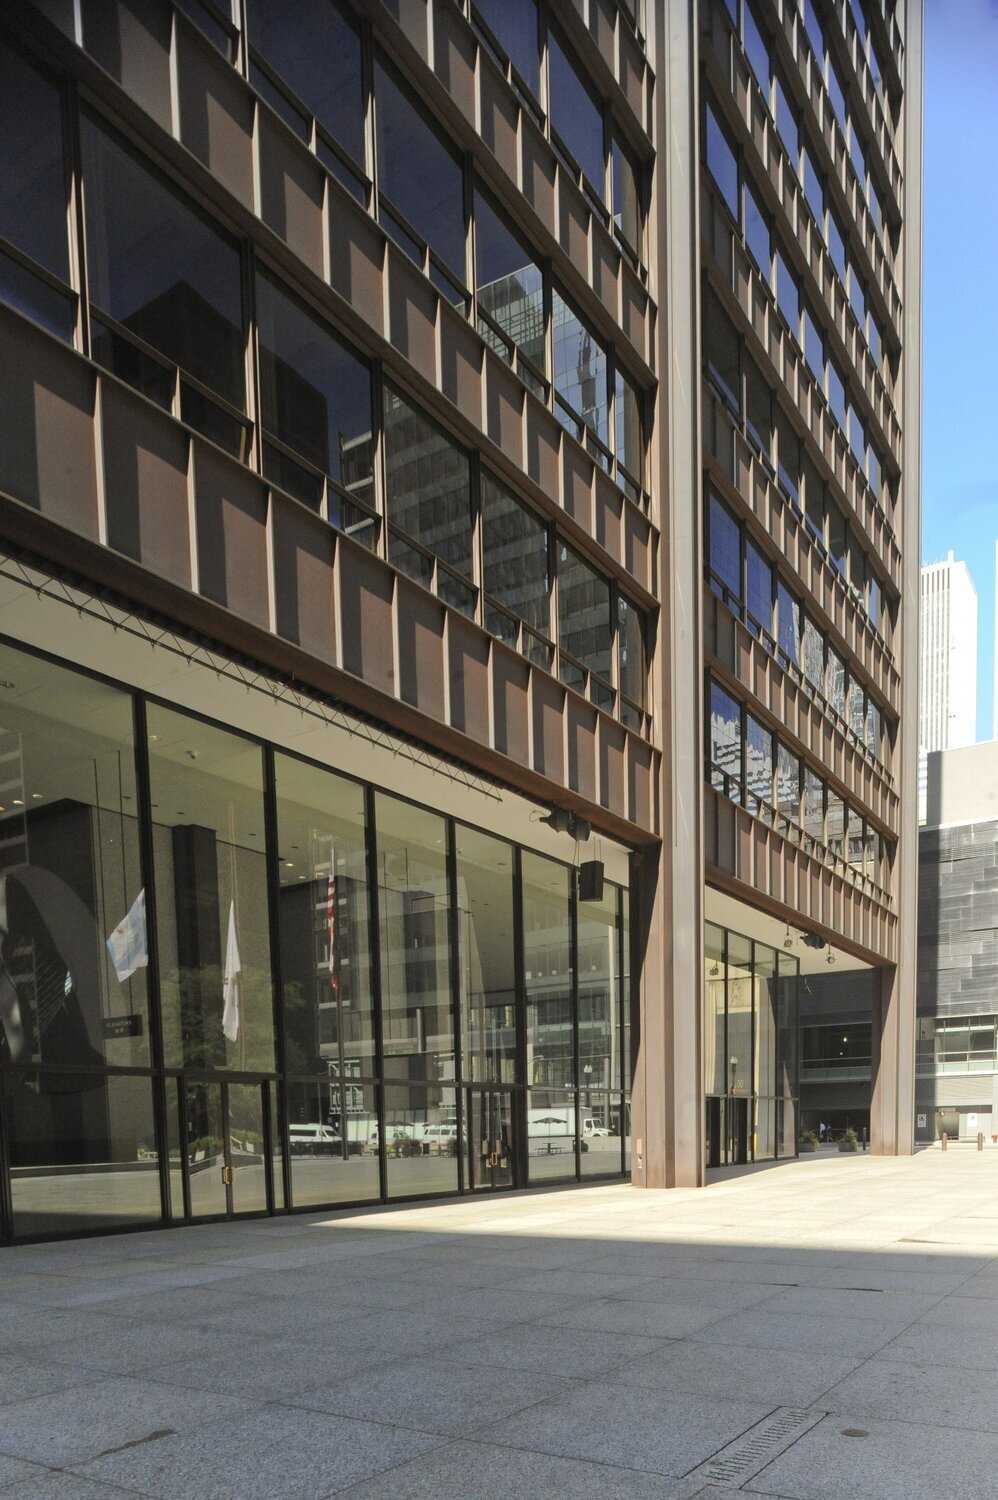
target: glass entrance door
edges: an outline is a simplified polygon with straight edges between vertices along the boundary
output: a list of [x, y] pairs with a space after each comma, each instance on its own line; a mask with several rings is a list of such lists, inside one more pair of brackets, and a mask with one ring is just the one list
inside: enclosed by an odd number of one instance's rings
[[474, 1190], [492, 1190], [515, 1187], [515, 1161], [512, 1093], [508, 1090], [471, 1088], [466, 1091], [466, 1125], [468, 1186]]
[[257, 1084], [186, 1081], [183, 1090], [186, 1136], [186, 1170], [191, 1218], [223, 1217], [267, 1211], [268, 1206], [267, 1183], [267, 1148], [262, 1086]]

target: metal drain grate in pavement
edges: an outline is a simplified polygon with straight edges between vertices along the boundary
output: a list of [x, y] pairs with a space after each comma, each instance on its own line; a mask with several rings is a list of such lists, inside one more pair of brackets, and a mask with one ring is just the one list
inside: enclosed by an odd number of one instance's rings
[[746, 1482], [788, 1448], [826, 1415], [823, 1411], [781, 1408], [760, 1422], [703, 1465], [697, 1477], [715, 1485], [734, 1488]]

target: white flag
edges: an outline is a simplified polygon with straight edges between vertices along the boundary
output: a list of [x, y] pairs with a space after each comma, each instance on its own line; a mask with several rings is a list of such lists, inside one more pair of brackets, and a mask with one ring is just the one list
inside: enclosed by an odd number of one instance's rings
[[223, 1005], [222, 1028], [225, 1037], [233, 1043], [238, 1039], [240, 1024], [240, 984], [241, 962], [237, 940], [234, 902], [230, 902], [230, 906], [223, 985]]
[[144, 889], [142, 889], [123, 919], [106, 940], [106, 946], [119, 981], [124, 982], [137, 970], [148, 966], [148, 954]]

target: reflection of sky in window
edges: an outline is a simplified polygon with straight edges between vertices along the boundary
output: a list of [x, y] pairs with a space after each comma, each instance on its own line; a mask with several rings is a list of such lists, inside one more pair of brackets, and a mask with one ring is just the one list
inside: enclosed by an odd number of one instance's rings
[[591, 185], [602, 197], [605, 190], [603, 158], [603, 121], [599, 108], [553, 34], [549, 34], [550, 82], [550, 112], [552, 123], [566, 146], [583, 170]]
[[336, 3], [295, 5], [293, 24], [289, 24], [288, 0], [251, 0], [250, 35], [252, 46], [314, 114], [321, 125], [363, 165], [365, 160], [360, 34], [341, 14]]

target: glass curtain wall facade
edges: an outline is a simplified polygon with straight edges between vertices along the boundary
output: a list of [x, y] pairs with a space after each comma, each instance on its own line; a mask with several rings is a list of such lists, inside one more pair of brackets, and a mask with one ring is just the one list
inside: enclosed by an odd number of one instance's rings
[[705, 926], [705, 973], [703, 995], [704, 1084], [706, 1100], [706, 1153], [708, 1167], [792, 1157], [797, 1152], [799, 960], [792, 955], [709, 922]]
[[628, 892], [608, 881], [600, 901], [579, 900], [574, 867], [93, 676], [2, 643], [2, 784], [0, 800], [0, 1082], [3, 1237], [14, 1239], [622, 1174], [628, 1107]]

